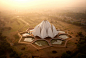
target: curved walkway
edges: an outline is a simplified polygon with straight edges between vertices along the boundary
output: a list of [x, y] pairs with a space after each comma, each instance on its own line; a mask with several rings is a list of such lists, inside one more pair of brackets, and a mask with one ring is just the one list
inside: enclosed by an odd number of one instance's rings
[[[19, 41], [17, 42], [19, 43], [26, 44], [30, 44], [31, 45], [38, 50], [50, 47], [53, 47], [51, 46], [56, 47], [60, 47], [64, 48], [67, 47], [67, 42], [72, 39], [73, 38], [71, 38], [67, 40], [66, 39], [64, 45], [61, 46], [53, 46], [50, 42], [52, 39], [48, 40], [50, 41], [43, 39], [41, 39], [47, 41], [49, 45], [49, 46], [44, 47], [40, 48], [42, 47], [38, 48], [37, 46], [33, 45], [34, 42], [38, 40], [42, 40], [40, 39], [38, 39], [34, 37], [35, 38], [34, 41], [30, 42], [31, 43], [25, 42], [21, 42], [22, 38], [22, 36], [19, 32], [18, 34], [20, 37]], [[22, 31], [22, 33], [23, 33], [23, 32]]]

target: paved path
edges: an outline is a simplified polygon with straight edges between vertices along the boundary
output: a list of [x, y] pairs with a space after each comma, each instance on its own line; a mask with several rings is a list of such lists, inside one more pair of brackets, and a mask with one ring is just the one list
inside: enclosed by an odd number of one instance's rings
[[28, 25], [30, 26], [30, 24], [21, 18], [18, 19], [26, 24], [26, 26], [25, 24], [22, 28], [18, 29], [18, 32], [23, 28]]
[[20, 20], [25, 23], [25, 24], [30, 25], [30, 24], [26, 22], [26, 21], [21, 18], [18, 19]]

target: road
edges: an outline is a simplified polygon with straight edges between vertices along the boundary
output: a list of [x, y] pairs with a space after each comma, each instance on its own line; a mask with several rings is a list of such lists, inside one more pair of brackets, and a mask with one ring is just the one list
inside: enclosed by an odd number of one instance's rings
[[23, 28], [28, 25], [30, 26], [30, 24], [21, 18], [18, 19], [26, 24], [26, 26], [25, 24], [22, 28], [18, 29], [18, 32]]
[[26, 21], [21, 18], [18, 19], [28, 25], [30, 25], [30, 24], [26, 22]]

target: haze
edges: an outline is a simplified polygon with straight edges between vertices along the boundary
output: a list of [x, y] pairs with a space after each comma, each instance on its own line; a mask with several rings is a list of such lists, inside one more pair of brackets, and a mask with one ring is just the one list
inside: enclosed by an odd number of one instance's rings
[[50, 9], [63, 9], [61, 10], [69, 9], [73, 9], [82, 10], [82, 9], [86, 10], [86, 0], [0, 0], [0, 9], [3, 10], [23, 10], [32, 9], [30, 10], [35, 9], [36, 10], [41, 9], [45, 9], [43, 10]]

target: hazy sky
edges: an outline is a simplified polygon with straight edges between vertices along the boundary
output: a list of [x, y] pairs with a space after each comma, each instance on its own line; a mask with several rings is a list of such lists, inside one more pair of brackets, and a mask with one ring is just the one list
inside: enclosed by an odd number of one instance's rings
[[0, 8], [5, 9], [23, 9], [34, 8], [32, 9], [36, 8], [34, 9], [39, 8], [46, 8], [44, 9], [49, 8], [65, 8], [78, 7], [82, 7], [86, 8], [86, 0], [0, 0]]

